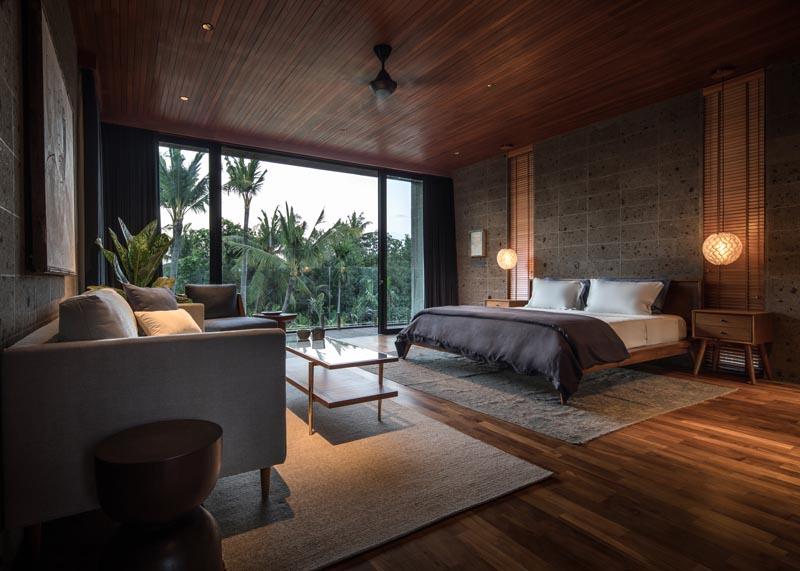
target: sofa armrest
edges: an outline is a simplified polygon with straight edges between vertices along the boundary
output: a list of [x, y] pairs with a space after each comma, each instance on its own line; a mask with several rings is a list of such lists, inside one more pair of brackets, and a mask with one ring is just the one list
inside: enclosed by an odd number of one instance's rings
[[99, 441], [120, 430], [153, 421], [182, 418], [207, 419], [223, 426], [223, 476], [283, 463], [286, 452], [285, 413], [285, 334], [280, 330], [250, 330], [82, 342], [54, 343], [8, 350], [2, 353], [2, 417], [4, 520], [6, 527], [22, 526], [97, 508], [94, 485], [93, 450]]
[[205, 306], [201, 303], [183, 303], [179, 304], [179, 308], [186, 310], [197, 324], [200, 327], [201, 331], [205, 331], [205, 327], [204, 322], [205, 321], [204, 314]]

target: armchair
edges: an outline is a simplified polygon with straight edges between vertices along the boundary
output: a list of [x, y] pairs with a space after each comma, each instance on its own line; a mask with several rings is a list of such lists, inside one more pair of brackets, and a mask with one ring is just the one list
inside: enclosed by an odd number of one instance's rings
[[241, 296], [237, 291], [236, 284], [186, 284], [185, 293], [193, 302], [204, 304], [204, 314], [205, 332], [212, 332], [257, 329], [271, 329], [280, 327], [275, 320], [250, 317], [246, 316]]

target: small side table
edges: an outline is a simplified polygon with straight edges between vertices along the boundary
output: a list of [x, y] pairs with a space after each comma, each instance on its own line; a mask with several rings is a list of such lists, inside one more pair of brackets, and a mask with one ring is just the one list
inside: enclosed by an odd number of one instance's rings
[[272, 315], [265, 315], [257, 313], [252, 315], [252, 317], [262, 318], [267, 319], [271, 319], [277, 322], [280, 328], [285, 331], [287, 327], [287, 323], [294, 321], [297, 317], [297, 313], [283, 313]]
[[772, 316], [769, 312], [761, 311], [717, 309], [704, 309], [692, 311], [692, 336], [701, 342], [695, 365], [694, 374], [698, 374], [709, 342], [716, 345], [715, 360], [719, 357], [719, 342], [743, 345], [746, 353], [746, 366], [750, 384], [756, 384], [755, 370], [753, 362], [753, 346], [759, 347], [764, 369], [765, 378], [770, 379], [773, 375], [766, 348], [766, 343], [771, 343], [773, 339], [772, 324]]
[[484, 306], [488, 307], [507, 308], [511, 308], [524, 307], [528, 302], [525, 300], [520, 300], [502, 299], [499, 298], [495, 299], [486, 299], [484, 302]]
[[224, 566], [222, 559], [221, 538], [217, 521], [201, 505], [215, 486], [221, 468], [222, 452], [222, 427], [212, 422], [201, 420], [174, 420], [151, 423], [121, 431], [103, 440], [95, 449], [95, 473], [98, 498], [103, 509], [111, 518], [123, 524], [103, 550], [101, 568], [119, 570], [222, 571]]

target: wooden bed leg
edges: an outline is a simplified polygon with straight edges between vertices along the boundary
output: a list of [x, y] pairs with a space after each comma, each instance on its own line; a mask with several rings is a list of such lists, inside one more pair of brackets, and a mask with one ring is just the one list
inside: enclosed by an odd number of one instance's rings
[[413, 344], [409, 342], [401, 343], [396, 342], [395, 345], [399, 358], [405, 359], [407, 356]]

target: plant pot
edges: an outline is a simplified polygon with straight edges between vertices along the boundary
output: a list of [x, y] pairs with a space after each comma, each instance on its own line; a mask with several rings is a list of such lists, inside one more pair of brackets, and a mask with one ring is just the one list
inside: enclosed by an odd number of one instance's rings
[[297, 339], [302, 341], [306, 341], [310, 338], [311, 334], [311, 330], [306, 329], [296, 330]]
[[325, 336], [325, 329], [321, 327], [317, 327], [312, 329], [311, 334], [312, 340], [316, 341], [323, 340]]

